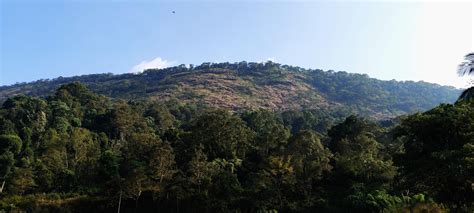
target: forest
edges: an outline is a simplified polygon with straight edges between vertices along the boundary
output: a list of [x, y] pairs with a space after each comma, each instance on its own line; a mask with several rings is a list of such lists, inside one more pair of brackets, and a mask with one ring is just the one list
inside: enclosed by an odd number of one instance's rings
[[93, 92], [83, 84], [76, 82], [61, 85], [53, 94], [42, 97], [18, 95], [7, 98], [0, 109], [0, 208], [4, 212], [269, 212], [345, 212], [349, 209], [354, 212], [474, 212], [474, 100], [462, 99], [453, 104], [442, 104], [426, 111], [384, 120], [369, 119], [355, 115], [337, 114], [313, 109], [250, 109], [235, 111], [227, 109], [184, 102], [174, 99], [148, 99], [138, 100], [107, 97]]

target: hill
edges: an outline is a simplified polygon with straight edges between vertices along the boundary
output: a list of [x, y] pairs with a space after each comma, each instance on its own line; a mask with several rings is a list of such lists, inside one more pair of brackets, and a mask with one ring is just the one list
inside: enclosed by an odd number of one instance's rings
[[264, 108], [275, 110], [306, 109], [322, 109], [334, 111], [349, 111], [379, 119], [387, 118], [432, 108], [441, 103], [453, 103], [462, 92], [456, 88], [423, 82], [403, 81], [384, 81], [371, 78], [367, 75], [339, 72], [307, 69], [270, 62], [262, 63], [254, 63], [240, 62], [238, 63], [204, 63], [198, 66], [187, 66], [183, 65], [162, 69], [152, 69], [139, 73], [133, 73], [116, 75], [112, 74], [98, 74], [43, 80], [0, 87], [0, 101], [4, 101], [6, 98], [21, 94], [33, 96], [50, 96], [62, 84], [78, 81], [88, 86], [93, 91], [113, 98], [171, 100], [176, 99], [185, 103], [201, 104], [235, 110]]

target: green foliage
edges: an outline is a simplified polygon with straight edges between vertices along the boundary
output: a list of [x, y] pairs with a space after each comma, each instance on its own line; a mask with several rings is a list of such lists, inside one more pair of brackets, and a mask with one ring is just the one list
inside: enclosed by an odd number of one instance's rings
[[122, 149], [123, 158], [120, 164], [120, 183], [121, 191], [125, 192], [125, 196], [138, 200], [144, 191], [152, 191], [160, 195], [166, 190], [165, 187], [167, 182], [171, 180], [176, 172], [174, 169], [175, 167], [174, 154], [172, 149], [169, 145], [153, 135], [147, 134], [139, 133], [137, 134], [132, 134]]
[[455, 105], [442, 105], [427, 112], [414, 114], [403, 121], [402, 125], [398, 129], [397, 135], [404, 143], [405, 152], [398, 157], [397, 163], [400, 167], [402, 178], [399, 183], [399, 188], [413, 192], [426, 193], [440, 200], [460, 205], [474, 202], [473, 190], [474, 176], [473, 158], [474, 154], [472, 146], [474, 141], [474, 119], [473, 102], [461, 102]]
[[[474, 52], [471, 52], [465, 56], [464, 60], [458, 67], [458, 74], [462, 76], [465, 75], [474, 75]], [[460, 101], [473, 101], [474, 99], [474, 86], [472, 86], [462, 92], [458, 99], [458, 103]]]
[[[462, 91], [451, 87], [446, 87], [428, 83], [407, 81], [403, 82], [377, 80], [365, 75], [340, 72], [307, 69], [270, 62], [254, 63], [245, 61], [236, 63], [204, 63], [198, 66], [179, 66], [162, 69], [151, 69], [138, 74], [124, 74], [120, 75], [106, 74], [100, 74], [79, 76], [46, 80], [0, 87], [0, 102], [16, 95], [43, 96], [56, 94], [57, 98], [72, 108], [76, 109], [77, 103], [92, 109], [90, 113], [94, 114], [94, 107], [105, 103], [97, 100], [84, 86], [76, 82], [82, 82], [95, 92], [114, 98], [133, 99], [166, 100], [177, 99], [184, 103], [190, 103], [228, 109], [238, 111], [263, 108], [271, 110], [289, 110], [312, 109], [327, 111], [345, 112], [350, 111], [375, 118], [386, 118], [408, 113], [430, 109], [441, 103], [453, 103]], [[88, 119], [84, 123], [93, 124]], [[85, 111], [84, 117], [90, 112]], [[73, 113], [80, 113], [75, 109]]]
[[[465, 100], [452, 105], [442, 105], [426, 112], [377, 123], [355, 116], [346, 116], [349, 112], [320, 109], [273, 111], [263, 109], [244, 111], [207, 107], [172, 98], [166, 101], [108, 99], [90, 91], [82, 84], [74, 83], [61, 86], [54, 95], [43, 99], [20, 96], [7, 99], [0, 110], [0, 209], [7, 211], [48, 212], [74, 212], [78, 211], [105, 212], [147, 212], [151, 211], [178, 212], [380, 212], [469, 212], [473, 210], [474, 156], [474, 124], [473, 103]], [[293, 75], [316, 75], [305, 70], [271, 63], [241, 63], [237, 64], [204, 64], [191, 70], [183, 66], [160, 72], [146, 71], [146, 75], [163, 77], [165, 81], [174, 81], [194, 71], [220, 78], [229, 75], [225, 81], [237, 81], [243, 76], [251, 76], [256, 84], [298, 86], [292, 79]], [[333, 77], [343, 79], [347, 74], [330, 73]], [[130, 79], [129, 86], [138, 89], [142, 88]], [[170, 71], [176, 78], [166, 78]], [[355, 100], [348, 100], [354, 104], [364, 104]], [[257, 92], [249, 88], [245, 94]], [[346, 95], [357, 95], [348, 90]], [[370, 86], [360, 85], [369, 91]], [[127, 77], [142, 78], [136, 75]]]
[[203, 151], [203, 146], [201, 145], [196, 149], [193, 157], [189, 163], [187, 172], [189, 177], [189, 182], [193, 185], [197, 186], [197, 192], [200, 196], [201, 192], [204, 196], [208, 195], [207, 191], [202, 192], [202, 189], [206, 190], [212, 182], [212, 177], [215, 173], [216, 168], [212, 162], [208, 162], [206, 154]]
[[199, 116], [191, 128], [191, 133], [188, 140], [196, 147], [202, 144], [210, 160], [213, 160], [217, 158], [230, 159], [238, 158], [243, 159], [250, 146], [250, 142], [253, 136], [253, 132], [246, 126], [244, 121], [236, 115], [232, 115], [230, 112], [221, 110], [211, 110], [213, 111], [208, 111]]
[[105, 150], [101, 155], [99, 160], [100, 164], [99, 163], [100, 169], [100, 174], [104, 179], [104, 181], [109, 181], [114, 179], [118, 177], [119, 176], [120, 160], [118, 155], [117, 157], [117, 154], [110, 150]]
[[15, 159], [21, 151], [22, 141], [18, 136], [14, 135], [0, 135], [0, 181], [3, 181], [0, 189], [0, 193], [2, 193], [4, 189], [6, 179], [11, 178], [11, 173], [15, 172], [14, 166], [15, 164]]
[[95, 211], [98, 212], [110, 211], [114, 210], [107, 206], [106, 199], [98, 197], [92, 197], [70, 193], [65, 194], [61, 193], [50, 193], [46, 194], [32, 194], [21, 196], [16, 195], [0, 200], [0, 211], [13, 212], [20, 212], [24, 211], [31, 212], [81, 212], [86, 211], [91, 212]]
[[245, 120], [247, 124], [255, 133], [255, 148], [263, 155], [267, 155], [272, 152], [277, 152], [283, 150], [286, 145], [289, 138], [290, 134], [289, 130], [284, 126], [282, 121], [273, 113], [269, 111], [256, 111], [254, 112], [250, 112], [243, 115], [243, 120]]
[[364, 209], [367, 211], [374, 212], [378, 211], [383, 212], [447, 212], [444, 206], [436, 203], [430, 199], [426, 199], [426, 196], [423, 194], [415, 194], [411, 196], [402, 195], [398, 196], [388, 194], [385, 190], [377, 190], [366, 192], [359, 190], [364, 188], [359, 188], [349, 197], [348, 201], [352, 203], [359, 209]]
[[331, 170], [330, 160], [333, 154], [329, 150], [321, 144], [319, 136], [315, 133], [310, 131], [301, 131], [291, 139], [287, 149], [287, 154], [291, 159], [291, 163], [299, 182], [301, 189], [306, 195], [312, 188], [312, 183], [323, 178], [324, 174]]
[[19, 154], [20, 150], [21, 152], [22, 142], [21, 140], [18, 136], [14, 135], [0, 135], [0, 151], [1, 153], [10, 152], [14, 154]]
[[394, 176], [396, 170], [390, 159], [386, 159], [379, 153], [383, 145], [377, 142], [374, 135], [371, 131], [376, 131], [373, 124], [368, 123], [365, 121], [354, 116], [350, 116], [342, 123], [335, 126], [329, 130], [328, 134], [331, 138], [329, 146], [335, 154], [335, 162], [336, 170], [345, 176], [353, 180], [366, 182], [371, 184], [376, 183], [388, 183]]

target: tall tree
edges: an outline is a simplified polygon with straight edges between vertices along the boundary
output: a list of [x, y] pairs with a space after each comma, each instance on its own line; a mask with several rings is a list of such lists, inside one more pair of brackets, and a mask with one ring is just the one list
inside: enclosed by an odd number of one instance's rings
[[[469, 75], [474, 74], [474, 52], [472, 53], [470, 53], [465, 56], [465, 60], [458, 66], [458, 72], [461, 76], [465, 75]], [[471, 87], [463, 91], [459, 98], [459, 100], [474, 100], [474, 87]]]
[[345, 121], [331, 128], [328, 134], [330, 136], [329, 145], [330, 149], [334, 152], [334, 159], [333, 163], [334, 171], [329, 180], [329, 188], [328, 190], [331, 194], [332, 206], [347, 208], [357, 208], [366, 211], [374, 211], [362, 201], [358, 193], [367, 194], [376, 189], [388, 189], [392, 180], [396, 173], [396, 169], [391, 160], [380, 154], [381, 144], [377, 142], [373, 133], [375, 125], [363, 119], [353, 116], [349, 116]]
[[122, 179], [122, 189], [125, 195], [138, 201], [143, 192], [147, 191], [156, 193], [159, 195], [165, 190], [167, 182], [172, 179], [175, 172], [175, 166], [174, 155], [171, 147], [154, 135], [141, 133], [134, 133], [126, 142], [122, 150], [123, 158], [120, 167], [120, 176]]
[[[198, 188], [198, 194], [201, 194], [202, 189], [204, 186], [208, 186], [211, 182], [212, 180], [212, 176], [215, 171], [214, 167], [212, 163], [207, 161], [207, 157], [203, 150], [204, 149], [202, 145], [200, 145], [195, 151], [195, 153], [192, 159], [189, 163], [188, 173], [189, 175], [189, 180], [192, 184], [197, 186]], [[205, 193], [204, 191], [204, 195], [207, 196], [207, 189]]]
[[21, 150], [22, 142], [18, 136], [14, 135], [0, 135], [0, 191], [0, 195], [5, 188], [5, 186], [7, 179], [12, 172], [15, 164], [15, 157], [19, 154]]
[[238, 158], [243, 159], [250, 145], [250, 142], [253, 136], [253, 132], [247, 127], [244, 121], [237, 116], [233, 115], [229, 112], [224, 110], [213, 110], [211, 111], [207, 111], [197, 118], [191, 129], [191, 134], [188, 140], [192, 143], [194, 147], [200, 146], [201, 143], [204, 147], [204, 151], [211, 161], [217, 158], [230, 159]]
[[396, 137], [400, 139], [404, 142], [404, 150], [406, 151], [396, 158], [396, 162], [400, 169], [400, 177], [397, 185], [399, 189], [405, 192], [416, 193], [426, 193], [443, 202], [459, 205], [461, 203], [470, 203], [474, 202], [474, 195], [473, 191], [474, 181], [474, 134], [474, 111], [472, 110], [474, 106], [474, 102], [461, 102], [454, 105], [442, 105], [424, 113], [419, 113], [412, 115], [405, 119], [397, 129]]
[[290, 135], [290, 133], [288, 129], [284, 127], [282, 120], [278, 118], [276, 113], [274, 113], [269, 111], [262, 110], [258, 111], [247, 113], [243, 115], [243, 119], [252, 130], [256, 133], [254, 139], [255, 143], [255, 147], [259, 153], [265, 157], [271, 152], [277, 152], [283, 150], [285, 146]]
[[261, 172], [260, 172], [257, 184], [257, 189], [260, 195], [264, 195], [271, 198], [269, 200], [265, 199], [260, 200], [256, 202], [263, 206], [258, 207], [261, 209], [265, 209], [270, 210], [277, 208], [282, 211], [285, 210], [289, 202], [288, 199], [292, 188], [296, 181], [295, 170], [292, 165], [290, 156], [279, 155], [277, 156], [271, 156], [265, 160], [265, 166]]
[[317, 182], [322, 179], [324, 174], [329, 172], [331, 169], [330, 161], [332, 156], [331, 152], [321, 144], [320, 137], [312, 131], [304, 130], [295, 135], [290, 141], [287, 153], [291, 158], [292, 167], [294, 168], [296, 176], [297, 193], [303, 196], [301, 204], [304, 200], [311, 205], [313, 197], [312, 192], [314, 188], [318, 187]]

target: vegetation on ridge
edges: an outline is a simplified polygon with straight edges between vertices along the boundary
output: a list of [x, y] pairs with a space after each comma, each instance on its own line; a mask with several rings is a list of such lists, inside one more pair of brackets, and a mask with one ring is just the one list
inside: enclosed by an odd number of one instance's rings
[[180, 102], [228, 109], [234, 111], [264, 109], [281, 111], [288, 110], [317, 109], [342, 112], [347, 114], [353, 112], [363, 116], [368, 116], [378, 119], [389, 118], [404, 114], [427, 110], [441, 103], [453, 103], [462, 91], [451, 87], [421, 82], [411, 82], [383, 81], [371, 78], [366, 75], [339, 72], [305, 69], [271, 62], [261, 63], [238, 62], [240, 63], [204, 63], [198, 66], [187, 66], [183, 65], [159, 70], [146, 70], [141, 73], [134, 73], [118, 75], [106, 74], [87, 75], [74, 77], [46, 80], [0, 87], [0, 101], [19, 94], [23, 94], [31, 96], [43, 96], [52, 95], [57, 88], [62, 84], [78, 81], [86, 85], [93, 91], [109, 97], [138, 100], [142, 99], [159, 100], [168, 100], [175, 99]]

